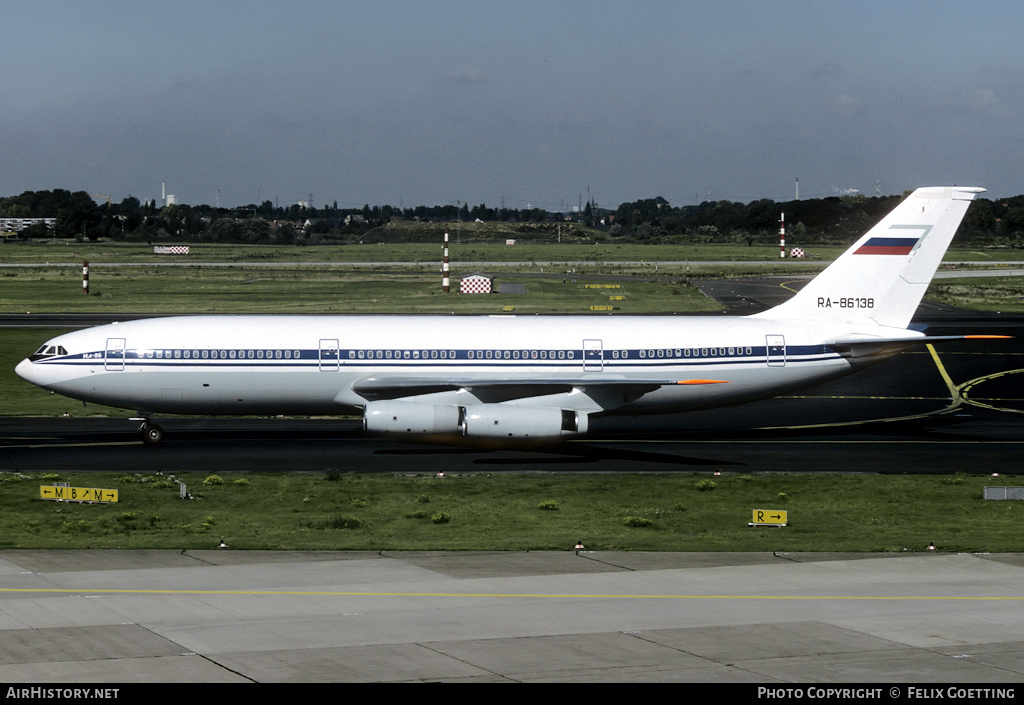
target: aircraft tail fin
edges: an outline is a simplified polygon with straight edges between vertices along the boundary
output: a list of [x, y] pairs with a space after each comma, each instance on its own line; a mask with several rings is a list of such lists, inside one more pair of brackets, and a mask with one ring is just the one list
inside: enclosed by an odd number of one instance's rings
[[877, 325], [907, 328], [971, 201], [985, 189], [960, 187], [918, 188], [828, 267], [788, 301], [756, 316], [766, 318], [783, 318], [824, 322]]

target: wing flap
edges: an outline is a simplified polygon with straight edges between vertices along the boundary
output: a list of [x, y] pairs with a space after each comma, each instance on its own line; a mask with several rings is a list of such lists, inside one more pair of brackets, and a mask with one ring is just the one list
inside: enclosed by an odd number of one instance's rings
[[573, 390], [606, 389], [626, 390], [642, 394], [667, 385], [700, 385], [728, 383], [728, 380], [664, 378], [631, 378], [609, 375], [590, 375], [582, 377], [560, 378], [505, 378], [440, 380], [436, 378], [408, 376], [373, 376], [360, 379], [353, 383], [352, 390], [363, 397], [393, 398], [438, 392], [463, 390], [499, 392], [510, 398], [536, 396], [561, 392], [565, 393]]

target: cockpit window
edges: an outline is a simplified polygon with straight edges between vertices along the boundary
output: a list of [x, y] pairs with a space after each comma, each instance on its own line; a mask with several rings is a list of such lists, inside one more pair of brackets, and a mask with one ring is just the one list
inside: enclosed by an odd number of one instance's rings
[[66, 350], [63, 346], [47, 344], [42, 345], [29, 359], [34, 362], [39, 360], [57, 356], [67, 355], [68, 354]]

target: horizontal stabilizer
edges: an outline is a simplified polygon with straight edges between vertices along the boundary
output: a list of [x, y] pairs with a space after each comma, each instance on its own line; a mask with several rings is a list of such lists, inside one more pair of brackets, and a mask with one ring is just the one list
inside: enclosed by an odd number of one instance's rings
[[835, 348], [851, 348], [859, 346], [866, 347], [889, 346], [909, 346], [939, 342], [961, 340], [995, 340], [1012, 339], [1014, 336], [998, 335], [964, 335], [930, 336], [917, 336], [878, 338], [863, 338], [840, 339], [827, 342], [827, 346]]

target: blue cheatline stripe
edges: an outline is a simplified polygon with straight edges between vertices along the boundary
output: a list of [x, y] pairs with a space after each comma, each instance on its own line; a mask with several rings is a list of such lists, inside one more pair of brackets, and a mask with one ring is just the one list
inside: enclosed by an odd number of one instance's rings
[[[713, 364], [724, 365], [764, 364], [769, 356], [766, 346], [735, 347], [732, 354], [727, 353], [728, 347], [713, 348], [725, 354], [710, 355], [711, 348], [661, 348], [662, 357], [655, 356], [658, 349], [616, 350], [620, 357], [612, 357], [612, 350], [605, 350], [603, 357], [586, 356], [576, 350], [560, 352], [573, 353], [573, 358], [539, 358], [540, 351], [518, 350], [520, 358], [504, 357], [505, 350], [500, 350], [501, 356], [479, 357], [478, 350], [444, 350], [455, 355], [444, 358], [428, 356], [412, 357], [412, 350], [392, 350], [392, 358], [369, 357], [363, 348], [364, 357], [358, 357], [360, 350], [342, 349], [338, 357], [321, 358], [318, 350], [301, 350], [290, 358], [265, 357], [205, 358], [140, 357], [137, 352], [129, 350], [126, 355], [107, 359], [102, 351], [41, 359], [37, 364], [67, 364], [82, 366], [109, 364], [165, 368], [188, 367], [204, 367], [217, 369], [238, 368], [318, 368], [324, 365], [334, 368], [386, 367], [403, 368], [413, 367], [444, 368], [456, 365], [465, 369], [545, 367], [555, 369], [567, 368], [576, 371], [583, 365], [601, 364], [605, 369], [679, 368], [701, 367]], [[787, 346], [785, 354], [787, 364], [833, 360], [842, 357], [823, 345]], [[686, 351], [710, 351], [707, 355], [682, 355]], [[773, 359], [782, 355], [771, 354]]]

